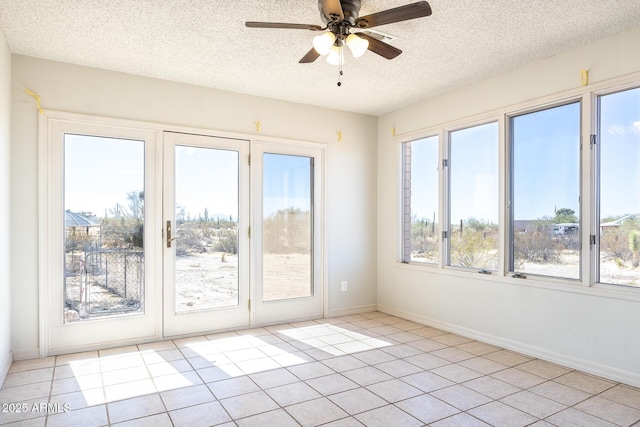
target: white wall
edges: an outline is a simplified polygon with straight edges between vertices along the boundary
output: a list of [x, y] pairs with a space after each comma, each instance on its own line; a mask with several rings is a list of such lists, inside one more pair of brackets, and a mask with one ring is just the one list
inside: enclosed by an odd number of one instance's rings
[[[261, 135], [307, 141], [327, 143], [326, 201], [329, 301], [329, 315], [374, 307], [376, 301], [376, 232], [376, 118], [266, 99], [199, 87], [14, 55], [13, 60], [12, 126], [13, 132], [11, 152], [12, 180], [11, 217], [13, 234], [12, 247], [12, 342], [15, 358], [37, 356], [38, 338], [38, 209], [37, 190], [38, 114], [33, 98], [23, 92], [27, 88], [39, 94], [45, 109], [138, 120], [246, 134], [256, 134], [255, 121], [261, 121]], [[340, 292], [340, 280], [349, 280], [349, 292]], [[344, 142], [337, 142], [336, 131], [342, 131]]]
[[487, 277], [472, 273], [447, 274], [437, 270], [399, 264], [397, 249], [398, 242], [397, 177], [398, 163], [397, 143], [389, 130], [395, 126], [397, 134], [409, 133], [543, 97], [580, 86], [580, 69], [589, 70], [591, 84], [640, 71], [640, 27], [526, 66], [381, 117], [378, 126], [378, 298], [379, 309], [492, 342], [533, 355], [542, 357], [635, 385], [640, 385], [640, 293], [629, 299], [625, 292], [590, 290], [575, 293], [572, 285], [546, 284], [530, 278], [525, 281], [503, 277]]
[[[4, 36], [0, 30], [0, 237], [10, 235], [10, 113], [11, 69], [11, 56], [5, 41]], [[11, 335], [10, 284], [10, 242], [8, 238], [0, 238], [0, 387], [3, 382], [11, 362]]]

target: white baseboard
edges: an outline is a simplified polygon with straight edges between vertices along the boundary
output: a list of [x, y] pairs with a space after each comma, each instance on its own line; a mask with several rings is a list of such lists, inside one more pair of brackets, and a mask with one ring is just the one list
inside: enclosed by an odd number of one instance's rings
[[0, 389], [4, 383], [5, 380], [11, 366], [13, 360], [13, 356], [11, 352], [8, 353], [8, 354], [4, 356], [3, 360], [0, 360]]
[[33, 348], [35, 349], [31, 349], [17, 350], [13, 351], [13, 360], [23, 360], [40, 358], [41, 357], [40, 352], [38, 348]]
[[616, 368], [569, 356], [542, 348], [488, 334], [468, 328], [459, 326], [395, 308], [379, 305], [378, 311], [429, 326], [471, 338], [530, 356], [578, 370], [628, 385], [640, 387], [640, 374], [621, 370]]
[[366, 305], [345, 308], [339, 309], [329, 310], [326, 317], [336, 317], [340, 316], [356, 314], [374, 311], [378, 310], [376, 304], [370, 304]]

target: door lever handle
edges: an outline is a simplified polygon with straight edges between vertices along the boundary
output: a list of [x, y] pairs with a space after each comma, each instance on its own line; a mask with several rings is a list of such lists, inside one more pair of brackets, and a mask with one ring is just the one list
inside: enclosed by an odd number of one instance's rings
[[167, 221], [166, 224], [166, 246], [167, 248], [171, 248], [171, 242], [178, 238], [176, 237], [170, 237], [172, 236], [172, 232], [171, 221]]

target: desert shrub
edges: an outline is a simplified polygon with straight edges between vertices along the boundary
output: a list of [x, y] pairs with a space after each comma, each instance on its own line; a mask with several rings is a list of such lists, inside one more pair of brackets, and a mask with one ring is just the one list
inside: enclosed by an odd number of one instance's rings
[[238, 250], [238, 235], [236, 229], [220, 229], [214, 248], [214, 251], [232, 254], [237, 254]]

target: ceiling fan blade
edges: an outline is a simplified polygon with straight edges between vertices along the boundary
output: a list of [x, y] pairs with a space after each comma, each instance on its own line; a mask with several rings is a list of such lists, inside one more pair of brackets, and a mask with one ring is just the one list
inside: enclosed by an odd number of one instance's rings
[[387, 59], [392, 59], [396, 57], [402, 53], [402, 51], [388, 44], [374, 38], [366, 34], [362, 33], [357, 33], [357, 36], [366, 40], [369, 42], [368, 49], [369, 50]]
[[386, 10], [381, 12], [375, 13], [358, 18], [355, 23], [355, 27], [362, 28], [370, 28], [378, 26], [403, 21], [423, 17], [430, 16], [432, 12], [430, 6], [427, 1], [420, 1], [418, 2]]
[[319, 0], [319, 4], [321, 5], [322, 11], [329, 21], [339, 22], [344, 19], [344, 15], [340, 0]]
[[246, 27], [253, 28], [267, 28], [290, 29], [299, 29], [315, 31], [321, 31], [323, 28], [317, 25], [307, 24], [279, 23], [275, 22], [257, 22], [249, 21], [245, 23]]
[[300, 59], [299, 63], [310, 63], [315, 61], [320, 55], [314, 48], [312, 48]]

